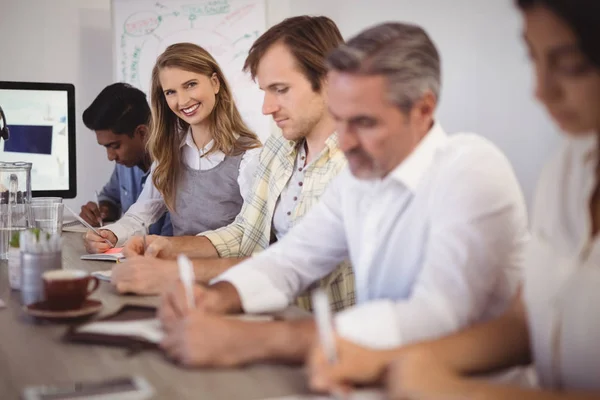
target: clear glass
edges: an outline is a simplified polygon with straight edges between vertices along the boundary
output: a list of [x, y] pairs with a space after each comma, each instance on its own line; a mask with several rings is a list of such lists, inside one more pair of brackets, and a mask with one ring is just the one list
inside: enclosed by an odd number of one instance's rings
[[62, 229], [63, 221], [64, 204], [60, 203], [53, 203], [35, 202], [31, 204], [31, 210], [35, 227], [43, 231], [50, 233], [61, 233]]
[[0, 259], [7, 259], [10, 240], [14, 233], [17, 233], [33, 226], [30, 207], [31, 199], [31, 170], [32, 164], [24, 162], [0, 162]]
[[60, 197], [36, 197], [31, 199], [31, 203], [32, 205], [36, 204], [53, 203], [62, 203], [63, 201], [64, 200]]

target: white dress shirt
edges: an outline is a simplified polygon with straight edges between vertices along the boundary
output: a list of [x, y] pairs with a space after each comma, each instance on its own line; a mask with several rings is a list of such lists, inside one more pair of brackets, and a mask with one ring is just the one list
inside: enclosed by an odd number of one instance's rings
[[532, 217], [532, 240], [526, 256], [524, 298], [528, 313], [529, 330], [535, 365], [542, 386], [557, 389], [600, 390], [600, 315], [598, 308], [600, 301], [600, 238], [591, 238], [592, 226], [589, 204], [597, 181], [595, 170], [598, 163], [598, 146], [596, 136], [579, 139], [568, 139], [556, 157], [543, 172], [536, 195]]
[[521, 275], [523, 248], [528, 238], [525, 202], [513, 171], [504, 155], [487, 140], [472, 134], [447, 135], [437, 122], [411, 154], [384, 179], [375, 181], [357, 180], [346, 168], [330, 186], [318, 204], [280, 241], [265, 251], [229, 270], [216, 279], [230, 282], [236, 287], [246, 313], [272, 311], [286, 306], [313, 282], [330, 272], [338, 263], [349, 257], [356, 272], [357, 306], [339, 313], [335, 320], [339, 335], [369, 347], [385, 348], [448, 334], [471, 324], [497, 315], [504, 310], [515, 291]]
[[[118, 238], [117, 246], [121, 246], [132, 236], [143, 233], [143, 223], [148, 226], [155, 222], [163, 215], [167, 208], [162, 195], [154, 185], [152, 179], [152, 175], [157, 163], [153, 163], [150, 174], [138, 199], [121, 219], [113, 224], [107, 225], [103, 229], [111, 230]], [[210, 141], [204, 148], [198, 149], [195, 144], [190, 129], [181, 141], [180, 149], [182, 160], [189, 167], [196, 170], [209, 170], [220, 164], [225, 158], [225, 153], [218, 151], [205, 155], [213, 148], [214, 140]], [[255, 171], [258, 165], [258, 159], [261, 148], [245, 151], [242, 158], [237, 181], [240, 188], [240, 193], [244, 200], [251, 187]]]

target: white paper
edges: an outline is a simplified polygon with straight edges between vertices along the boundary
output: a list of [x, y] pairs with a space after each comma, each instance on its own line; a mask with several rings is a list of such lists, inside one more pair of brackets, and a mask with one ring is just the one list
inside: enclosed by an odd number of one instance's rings
[[104, 271], [95, 271], [91, 273], [91, 275], [96, 277], [100, 280], [111, 282], [112, 270], [106, 270]]
[[[90, 333], [111, 335], [134, 336], [139, 337], [154, 343], [160, 343], [164, 337], [164, 332], [158, 319], [147, 319], [131, 321], [104, 321], [94, 322], [84, 325], [76, 330], [80, 333]], [[273, 320], [273, 316], [242, 314], [227, 317], [247, 321], [268, 321]]]
[[[383, 391], [378, 389], [365, 389], [361, 390], [356, 390], [352, 392], [352, 393], [345, 397], [345, 400], [386, 400], [387, 397]], [[307, 395], [294, 395], [282, 397], [266, 399], [269, 400], [331, 400], [335, 397], [330, 396], [313, 394]]]
[[225, 315], [225, 318], [237, 319], [238, 320], [250, 322], [259, 322], [270, 321], [274, 320], [274, 317], [269, 315], [247, 314], [239, 314], [235, 315]]
[[77, 332], [82, 333], [90, 333], [111, 335], [134, 336], [142, 338], [154, 343], [160, 343], [164, 336], [164, 332], [161, 327], [160, 320], [156, 319], [147, 319], [131, 321], [106, 321], [94, 322], [83, 326], [77, 329]]

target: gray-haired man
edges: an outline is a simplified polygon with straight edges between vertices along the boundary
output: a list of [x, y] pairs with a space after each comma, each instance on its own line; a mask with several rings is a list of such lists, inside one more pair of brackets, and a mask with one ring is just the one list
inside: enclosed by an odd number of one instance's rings
[[350, 164], [331, 185], [318, 204], [276, 245], [221, 275], [211, 287], [196, 287], [197, 311], [188, 311], [181, 287], [175, 288], [165, 299], [160, 313], [168, 335], [162, 347], [173, 357], [189, 365], [232, 365], [267, 359], [302, 361], [313, 340], [315, 327], [312, 321], [252, 323], [226, 320], [215, 313], [270, 312], [287, 307], [296, 295], [333, 269], [342, 260], [349, 256], [355, 269], [358, 305], [335, 316], [338, 333], [345, 338], [368, 347], [385, 348], [444, 335], [501, 313], [518, 286], [523, 249], [528, 235], [524, 199], [509, 162], [493, 144], [471, 133], [448, 136], [434, 118], [440, 89], [440, 64], [438, 52], [425, 32], [416, 26], [391, 22], [366, 30], [329, 55], [328, 107], [336, 122], [341, 146]]

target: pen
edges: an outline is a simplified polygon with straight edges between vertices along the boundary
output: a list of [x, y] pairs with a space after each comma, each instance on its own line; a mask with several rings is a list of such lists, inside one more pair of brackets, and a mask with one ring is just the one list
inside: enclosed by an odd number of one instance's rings
[[[101, 237], [102, 237], [99, 231], [98, 231], [88, 223], [65, 204], [64, 207], [81, 223], [87, 228], [91, 230], [97, 235]], [[111, 246], [111, 248], [115, 246], [108, 240], [109, 239], [103, 238], [105, 242]]]
[[[100, 208], [99, 193], [96, 189], [95, 191], [95, 194], [96, 200], [98, 207], [99, 208]], [[101, 228], [102, 226], [103, 228], [103, 221], [101, 216], [98, 220]]]
[[143, 231], [143, 238], [142, 236], [144, 254], [145, 254], [147, 247], [146, 237], [148, 232], [148, 230], [146, 225], [143, 221], [142, 223]]
[[181, 280], [185, 290], [188, 304], [188, 307], [190, 310], [195, 308], [195, 301], [193, 289], [193, 285], [195, 280], [195, 276], [194, 272], [193, 265], [189, 258], [183, 254], [180, 254], [177, 259], [179, 271], [180, 279]]
[[319, 288], [312, 292], [312, 303], [320, 342], [327, 358], [330, 363], [335, 363], [337, 360], [337, 356], [335, 344], [334, 332], [330, 307], [327, 294], [324, 290]]
[[[332, 317], [327, 294], [324, 289], [318, 288], [311, 293], [313, 307], [319, 340], [329, 363], [332, 364], [337, 362], [337, 355]], [[344, 393], [338, 390], [334, 390], [332, 394], [335, 400], [344, 400], [348, 398]]]

